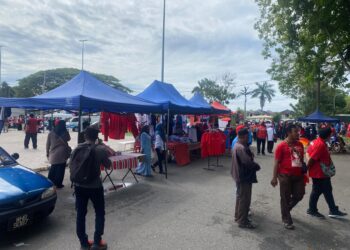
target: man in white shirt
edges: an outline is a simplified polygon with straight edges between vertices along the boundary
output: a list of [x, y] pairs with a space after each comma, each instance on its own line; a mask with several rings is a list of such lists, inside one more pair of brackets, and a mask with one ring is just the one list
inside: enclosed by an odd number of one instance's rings
[[267, 138], [268, 142], [267, 145], [267, 149], [268, 153], [273, 153], [274, 141], [274, 129], [271, 124], [267, 124]]

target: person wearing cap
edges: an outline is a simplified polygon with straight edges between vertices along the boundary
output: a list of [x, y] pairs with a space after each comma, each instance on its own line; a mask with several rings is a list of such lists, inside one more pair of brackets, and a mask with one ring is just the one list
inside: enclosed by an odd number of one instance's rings
[[231, 174], [236, 184], [236, 193], [235, 220], [238, 224], [240, 228], [254, 229], [255, 227], [248, 218], [249, 210], [251, 202], [252, 188], [252, 183], [257, 183], [257, 179], [256, 172], [260, 170], [260, 166], [254, 161], [254, 156], [250, 149], [248, 145], [248, 137], [249, 133], [248, 129], [244, 128], [238, 131], [238, 141], [235, 145], [233, 149], [232, 155], [232, 159]]

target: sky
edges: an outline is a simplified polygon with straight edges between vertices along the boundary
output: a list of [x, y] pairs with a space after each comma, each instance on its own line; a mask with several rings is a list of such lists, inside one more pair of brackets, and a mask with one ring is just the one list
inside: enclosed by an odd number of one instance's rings
[[[81, 39], [86, 39], [84, 69], [93, 72], [112, 75], [120, 79], [122, 84], [130, 88], [137, 94], [147, 87], [153, 80], [161, 78], [161, 61], [163, 0], [102, 0], [96, 1], [46, 0], [0, 0], [0, 45], [4, 46], [2, 50], [2, 80], [14, 84], [19, 79], [41, 70], [66, 67], [81, 68]], [[236, 84], [235, 92], [239, 92], [245, 85], [254, 90], [255, 82], [270, 80], [267, 70], [270, 62], [261, 57], [262, 43], [253, 27], [259, 16], [259, 11], [254, 0], [166, 0], [165, 52], [165, 66], [164, 81], [173, 84], [186, 99], [192, 96], [191, 92], [199, 80], [204, 78], [219, 79], [225, 72], [234, 75]], [[296, 101], [279, 94], [277, 82], [270, 81], [276, 88], [276, 96], [271, 103], [267, 103], [263, 110], [281, 111], [290, 108], [289, 104]], [[244, 97], [232, 100], [229, 107], [233, 109], [243, 108]], [[260, 108], [258, 99], [248, 98], [247, 110]]]

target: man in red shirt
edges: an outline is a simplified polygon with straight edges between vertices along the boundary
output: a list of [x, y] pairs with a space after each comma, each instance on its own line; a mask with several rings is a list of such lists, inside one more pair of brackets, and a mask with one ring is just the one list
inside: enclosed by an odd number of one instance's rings
[[299, 141], [299, 135], [298, 126], [291, 124], [286, 127], [287, 138], [278, 145], [275, 154], [275, 161], [272, 181], [271, 184], [274, 188], [280, 182], [281, 211], [282, 215], [282, 220], [286, 229], [294, 229], [293, 221], [290, 212], [295, 205], [300, 201], [301, 201], [305, 193], [304, 177], [302, 171], [302, 167], [304, 152], [303, 145]]
[[328, 150], [326, 143], [330, 138], [332, 131], [330, 127], [327, 127], [319, 130], [319, 136], [316, 140], [312, 141], [307, 151], [309, 158], [308, 164], [309, 174], [313, 181], [313, 185], [312, 190], [310, 197], [309, 204], [309, 208], [306, 212], [310, 215], [319, 218], [325, 218], [325, 216], [318, 212], [317, 205], [318, 200], [321, 194], [323, 194], [329, 207], [329, 217], [334, 218], [342, 217], [348, 214], [339, 211], [339, 210], [335, 203], [332, 191], [331, 176], [335, 174], [335, 170], [332, 174], [331, 172], [322, 170], [332, 167], [333, 163]]
[[26, 123], [25, 130], [25, 134], [24, 146], [26, 150], [27, 148], [28, 150], [30, 138], [32, 140], [33, 148], [36, 149], [37, 149], [37, 133], [38, 121], [34, 116], [34, 114], [30, 114], [29, 118]]
[[267, 129], [264, 122], [263, 122], [258, 126], [257, 131], [257, 153], [259, 156], [260, 152], [260, 147], [261, 149], [262, 155], [265, 155], [265, 147], [267, 135]]

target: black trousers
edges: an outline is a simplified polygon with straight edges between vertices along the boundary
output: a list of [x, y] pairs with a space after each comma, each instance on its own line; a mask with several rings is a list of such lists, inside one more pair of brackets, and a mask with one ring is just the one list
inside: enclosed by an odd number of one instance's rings
[[260, 151], [260, 147], [261, 149], [262, 154], [265, 154], [265, 149], [266, 139], [261, 139], [257, 138], [257, 152], [259, 155]]
[[33, 148], [36, 149], [37, 147], [37, 133], [27, 133], [26, 131], [24, 143], [24, 147], [27, 148], [29, 147], [29, 143], [30, 139], [32, 140]]
[[270, 153], [272, 153], [274, 145], [274, 141], [268, 141], [267, 144], [267, 151]]
[[62, 184], [64, 177], [65, 173], [66, 163], [62, 163], [60, 164], [52, 164], [49, 171], [48, 176], [49, 179], [53, 182], [55, 186], [60, 188], [64, 184]]
[[327, 203], [329, 207], [330, 212], [337, 212], [338, 208], [335, 203], [333, 195], [332, 190], [331, 178], [321, 178], [319, 179], [313, 178], [313, 183], [312, 190], [309, 201], [309, 210], [312, 212], [316, 212], [318, 211], [317, 207], [317, 203], [321, 194], [323, 194]]
[[155, 166], [157, 166], [158, 164], [159, 168], [159, 173], [163, 173], [163, 162], [165, 158], [165, 151], [159, 148], [156, 148], [156, 149], [158, 160], [154, 165]]
[[76, 224], [76, 232], [82, 247], [88, 247], [88, 236], [86, 233], [86, 218], [88, 202], [90, 199], [93, 205], [95, 212], [95, 224], [94, 243], [99, 244], [101, 240], [102, 236], [104, 232], [105, 216], [105, 209], [104, 192], [103, 187], [97, 188], [86, 188], [75, 186], [76, 206], [77, 215]]

